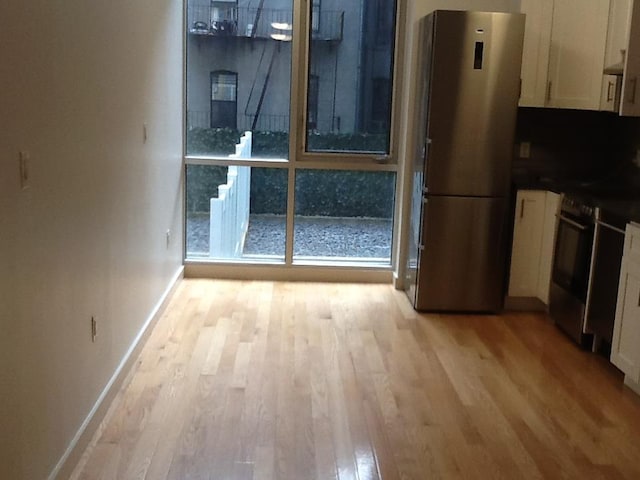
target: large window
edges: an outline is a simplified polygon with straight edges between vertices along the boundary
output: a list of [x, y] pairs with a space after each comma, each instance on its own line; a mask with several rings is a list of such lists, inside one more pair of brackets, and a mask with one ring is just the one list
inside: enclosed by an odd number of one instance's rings
[[242, 262], [275, 262], [289, 265], [304, 262], [354, 262], [390, 266], [391, 260], [396, 168], [395, 147], [393, 143], [393, 86], [396, 0], [314, 0], [304, 3], [309, 10], [303, 11], [297, 0], [263, 0], [256, 2], [229, 0], [187, 0], [186, 30], [186, 131], [187, 259]]

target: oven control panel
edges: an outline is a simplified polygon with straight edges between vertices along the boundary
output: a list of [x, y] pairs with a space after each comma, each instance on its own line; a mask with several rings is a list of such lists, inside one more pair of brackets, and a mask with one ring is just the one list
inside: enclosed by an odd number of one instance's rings
[[563, 214], [567, 214], [575, 218], [593, 221], [595, 218], [595, 208], [574, 197], [564, 195], [561, 204], [561, 210]]

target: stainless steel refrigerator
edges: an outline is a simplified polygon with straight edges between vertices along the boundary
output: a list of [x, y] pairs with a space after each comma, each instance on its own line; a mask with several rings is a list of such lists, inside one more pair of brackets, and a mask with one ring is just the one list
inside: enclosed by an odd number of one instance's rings
[[524, 31], [524, 14], [452, 11], [437, 10], [420, 22], [420, 107], [415, 119], [418, 130], [414, 158], [410, 244], [407, 269], [407, 292], [415, 308], [422, 311], [460, 311], [495, 312], [502, 309], [504, 299], [511, 167], [520, 84], [520, 72]]

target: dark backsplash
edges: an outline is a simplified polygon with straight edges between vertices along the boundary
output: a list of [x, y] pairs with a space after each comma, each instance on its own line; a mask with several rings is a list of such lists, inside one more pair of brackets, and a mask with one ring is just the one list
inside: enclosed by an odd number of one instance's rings
[[[632, 118], [620, 117], [614, 113], [541, 108], [519, 108], [513, 166], [514, 183], [522, 185], [535, 185], [541, 179], [546, 180], [551, 179], [556, 182], [606, 182], [619, 184], [621, 189], [640, 189], [640, 170], [634, 163], [636, 152], [640, 147], [640, 118]], [[519, 158], [519, 144], [527, 141], [531, 143], [530, 159]]]

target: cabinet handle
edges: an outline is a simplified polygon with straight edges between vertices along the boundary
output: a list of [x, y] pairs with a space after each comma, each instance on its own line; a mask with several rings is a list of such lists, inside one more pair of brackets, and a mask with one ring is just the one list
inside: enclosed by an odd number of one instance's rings
[[625, 234], [625, 231], [608, 223], [599, 220], [595, 223], [602, 227], [606, 227], [607, 228], [623, 235]]
[[525, 199], [523, 199], [521, 200], [520, 213], [520, 218], [521, 220], [524, 216], [525, 203]]
[[552, 82], [553, 81], [548, 81], [547, 90], [547, 102], [550, 102], [551, 100]]
[[634, 77], [629, 80], [629, 89], [631, 93], [629, 97], [629, 103], [634, 104], [635, 104], [636, 99], [637, 81], [637, 77]]
[[614, 83], [610, 81], [608, 82], [607, 93], [607, 102], [610, 102], [614, 100], [614, 98], [612, 92], [614, 85]]

